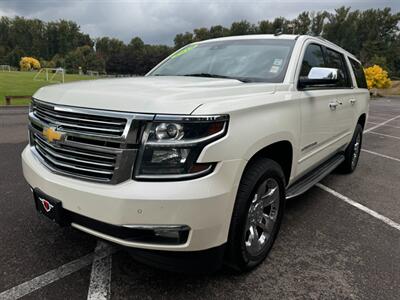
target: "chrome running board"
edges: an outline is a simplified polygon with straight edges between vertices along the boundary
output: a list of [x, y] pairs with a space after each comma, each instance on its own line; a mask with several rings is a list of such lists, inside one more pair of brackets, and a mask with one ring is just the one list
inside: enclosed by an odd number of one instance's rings
[[288, 188], [286, 192], [286, 199], [290, 199], [300, 195], [308, 190], [325, 177], [329, 174], [343, 162], [345, 158], [343, 154], [337, 154], [313, 170], [297, 181]]

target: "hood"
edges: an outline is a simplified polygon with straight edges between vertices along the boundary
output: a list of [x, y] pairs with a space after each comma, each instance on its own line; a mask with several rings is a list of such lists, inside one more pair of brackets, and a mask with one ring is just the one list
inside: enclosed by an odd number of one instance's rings
[[199, 106], [211, 102], [229, 100], [240, 97], [248, 97], [254, 94], [267, 93], [273, 93], [275, 89], [275, 84], [261, 83], [244, 83], [237, 80], [229, 79], [176, 76], [150, 76], [143, 77], [104, 79], [53, 85], [42, 88], [35, 93], [34, 98], [55, 104], [119, 111], [142, 113], [189, 114]]

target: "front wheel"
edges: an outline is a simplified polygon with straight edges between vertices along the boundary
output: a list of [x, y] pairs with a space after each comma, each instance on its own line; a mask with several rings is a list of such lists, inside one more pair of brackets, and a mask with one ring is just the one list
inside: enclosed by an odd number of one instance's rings
[[281, 167], [275, 162], [269, 159], [262, 158], [252, 162], [244, 174], [239, 187], [232, 218], [228, 243], [227, 255], [228, 263], [233, 268], [238, 271], [246, 271], [255, 267], [265, 259], [272, 247], [277, 235], [282, 219], [284, 209], [285, 193], [285, 178]]

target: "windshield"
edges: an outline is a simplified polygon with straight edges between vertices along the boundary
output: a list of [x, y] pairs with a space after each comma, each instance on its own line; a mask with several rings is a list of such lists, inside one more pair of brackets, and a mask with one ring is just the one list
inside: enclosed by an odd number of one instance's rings
[[151, 76], [190, 76], [209, 77], [238, 79], [244, 82], [282, 82], [285, 75], [287, 66], [292, 50], [294, 44], [294, 40], [251, 39], [253, 40], [236, 40], [209, 42], [189, 45], [176, 52], [165, 62], [148, 75]]

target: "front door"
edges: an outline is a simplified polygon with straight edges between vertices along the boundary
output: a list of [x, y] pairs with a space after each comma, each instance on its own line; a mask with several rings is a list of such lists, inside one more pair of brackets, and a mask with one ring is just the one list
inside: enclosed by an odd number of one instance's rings
[[298, 91], [301, 110], [301, 153], [299, 157], [298, 166], [299, 175], [309, 170], [344, 146], [348, 141], [351, 130], [353, 117], [350, 100], [352, 94], [350, 77], [343, 55], [335, 51], [326, 48], [320, 44], [311, 43], [306, 46], [304, 55], [301, 67], [300, 76], [307, 76], [312, 67], [319, 67], [338, 68], [340, 74], [337, 86], [333, 87], [331, 86], [327, 87], [321, 86], [303, 89]]

